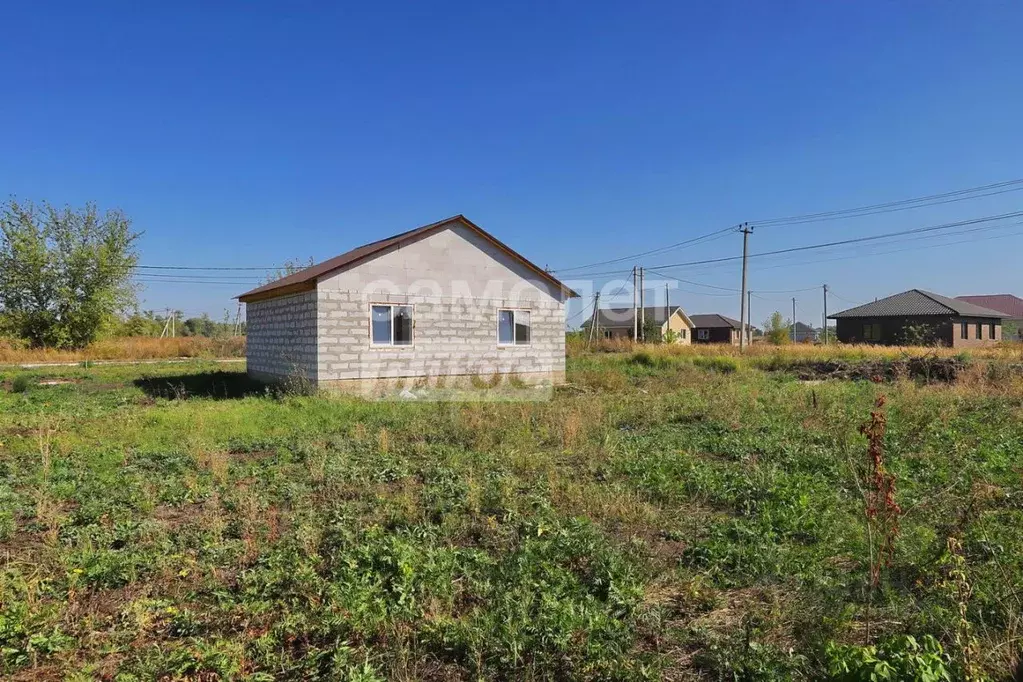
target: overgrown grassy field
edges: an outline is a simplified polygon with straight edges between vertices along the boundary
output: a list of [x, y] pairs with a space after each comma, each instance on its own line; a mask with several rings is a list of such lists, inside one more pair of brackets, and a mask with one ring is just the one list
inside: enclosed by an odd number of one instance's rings
[[140, 337], [119, 337], [101, 340], [82, 350], [61, 350], [49, 348], [30, 348], [23, 342], [0, 337], [0, 364], [16, 364], [62, 362], [74, 362], [98, 360], [141, 360], [179, 358], [214, 358], [245, 357], [245, 336], [217, 338], [195, 336], [170, 338]]
[[[890, 665], [897, 679], [1011, 678], [1023, 635], [1023, 391], [1018, 376], [981, 359], [954, 384], [798, 381], [781, 366], [687, 351], [580, 352], [569, 358], [569, 384], [544, 403], [371, 403], [353, 399], [272, 394], [210, 364], [51, 369], [27, 374], [0, 370], [0, 673], [5, 679], [264, 680], [694, 679], [699, 680], [858, 679], [867, 668]], [[878, 480], [861, 426], [874, 411], [887, 420]], [[895, 489], [880, 502], [871, 489], [888, 471]], [[42, 386], [43, 377], [72, 382]]]

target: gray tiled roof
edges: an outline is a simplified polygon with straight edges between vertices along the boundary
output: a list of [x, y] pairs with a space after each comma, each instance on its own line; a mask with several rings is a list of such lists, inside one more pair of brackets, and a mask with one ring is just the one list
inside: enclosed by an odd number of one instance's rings
[[[633, 326], [633, 307], [625, 308], [598, 309], [598, 328], [616, 328]], [[665, 306], [646, 306], [641, 318], [662, 325], [666, 318], [665, 313]], [[675, 311], [680, 310], [681, 306], [669, 306], [670, 314], [674, 314]], [[588, 319], [582, 326], [586, 327], [590, 324]]]
[[828, 319], [849, 318], [918, 316], [945, 316], [952, 315], [999, 318], [1007, 317], [1002, 313], [963, 301], [916, 289], [908, 291], [830, 315]]
[[741, 329], [741, 324], [738, 320], [718, 314], [699, 314], [690, 316], [695, 328], [724, 328]]

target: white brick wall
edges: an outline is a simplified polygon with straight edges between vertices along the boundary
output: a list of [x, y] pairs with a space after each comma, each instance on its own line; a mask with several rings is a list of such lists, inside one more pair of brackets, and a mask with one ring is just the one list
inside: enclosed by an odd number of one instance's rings
[[[535, 272], [462, 225], [458, 225], [388, 251], [318, 282], [316, 291], [247, 304], [249, 369], [256, 375], [284, 376], [296, 373], [318, 382], [381, 378], [464, 375], [491, 376], [494, 372], [562, 375], [565, 369], [565, 311], [563, 293]], [[383, 347], [370, 345], [370, 308], [373, 303], [397, 303], [414, 305], [414, 344], [410, 347]], [[498, 346], [498, 309], [504, 307], [531, 310], [531, 343], [526, 346]]]
[[317, 380], [317, 319], [316, 315], [317, 291], [311, 291], [246, 304], [247, 338], [246, 351], [247, 367], [251, 374], [276, 377], [301, 376], [311, 381]]
[[[317, 376], [320, 381], [418, 376], [479, 375], [488, 376], [494, 373], [563, 373], [565, 369], [564, 306], [553, 301], [525, 303], [517, 300], [484, 300], [452, 302], [441, 297], [390, 295], [383, 300], [369, 294], [319, 290], [317, 316], [320, 344]], [[413, 346], [384, 347], [370, 345], [370, 306], [381, 301], [414, 305]], [[498, 346], [498, 310], [502, 307], [531, 310], [531, 337], [529, 346]]]

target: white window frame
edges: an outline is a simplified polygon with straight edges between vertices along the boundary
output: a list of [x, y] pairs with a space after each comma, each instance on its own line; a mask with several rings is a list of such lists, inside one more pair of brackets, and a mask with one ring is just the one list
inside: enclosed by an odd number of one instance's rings
[[[390, 348], [397, 349], [409, 349], [414, 347], [416, 335], [415, 326], [416, 318], [415, 305], [411, 303], [377, 302], [370, 302], [368, 310], [368, 337], [371, 348], [386, 349]], [[410, 309], [412, 318], [411, 331], [411, 338], [409, 344], [394, 344], [394, 338], [395, 328], [393, 307], [404, 307]], [[392, 309], [389, 317], [391, 325], [390, 343], [379, 343], [374, 340], [373, 335], [373, 309], [376, 307], [388, 307]]]
[[697, 330], [697, 340], [710, 340], [710, 329], [703, 328]]
[[[609, 329], [605, 329], [604, 331], [603, 329], [603, 338], [606, 339], [612, 339], [613, 337], [613, 331]], [[530, 331], [530, 335], [531, 337], [531, 333]]]
[[[527, 308], [505, 307], [497, 307], [495, 333], [498, 347], [504, 348], [527, 347], [531, 347], [533, 338], [532, 329], [533, 310]], [[516, 341], [515, 326], [515, 312], [525, 312], [529, 314], [529, 338], [527, 343], [519, 343]], [[512, 340], [510, 343], [501, 341], [500, 336], [500, 321], [502, 312], [512, 312]]]

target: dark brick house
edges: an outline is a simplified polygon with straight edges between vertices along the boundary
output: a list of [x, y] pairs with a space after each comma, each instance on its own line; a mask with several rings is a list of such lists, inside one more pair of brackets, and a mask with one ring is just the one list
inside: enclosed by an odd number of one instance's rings
[[[732, 318], [717, 314], [701, 314], [690, 316], [693, 326], [693, 333], [692, 342], [697, 343], [728, 343], [738, 346], [740, 339], [740, 331], [742, 327], [739, 321]], [[749, 330], [753, 328], [748, 326]]]
[[969, 347], [989, 345], [1000, 342], [1003, 313], [963, 301], [920, 290], [914, 289], [828, 316], [836, 321], [836, 333], [840, 342], [897, 345], [935, 344], [954, 347]]

